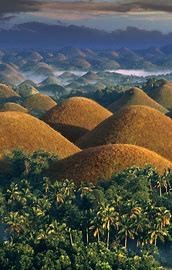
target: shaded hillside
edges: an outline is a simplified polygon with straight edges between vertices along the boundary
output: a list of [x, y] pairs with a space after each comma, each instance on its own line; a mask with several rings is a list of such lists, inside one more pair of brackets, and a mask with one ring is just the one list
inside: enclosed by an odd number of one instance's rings
[[111, 113], [106, 109], [94, 101], [86, 98], [80, 97], [74, 97], [65, 101], [59, 106], [52, 108], [44, 117], [44, 121], [49, 124], [67, 138], [72, 141], [75, 141], [83, 135], [85, 134], [111, 115]]
[[14, 149], [20, 148], [28, 152], [33, 152], [39, 150], [43, 150], [57, 154], [60, 157], [65, 157], [70, 155], [79, 151], [79, 149], [62, 136], [62, 135], [55, 131], [43, 122], [34, 117], [24, 113], [18, 112], [0, 112], [0, 152], [1, 154]]
[[28, 110], [24, 107], [19, 104], [10, 102], [8, 102], [0, 104], [0, 110], [1, 112], [6, 111], [16, 111], [26, 113], [28, 113]]
[[149, 149], [156, 152], [161, 155], [170, 160], [172, 160], [172, 140], [169, 138], [172, 138], [172, 122], [170, 118], [164, 115], [158, 111], [145, 106], [130, 106], [122, 110], [110, 117], [100, 124], [94, 129], [78, 140], [77, 144], [82, 148], [86, 148], [99, 145], [120, 143], [138, 145]]
[[0, 99], [1, 103], [3, 101], [13, 101], [19, 99], [20, 96], [14, 91], [11, 87], [4, 84], [0, 84]]
[[139, 166], [152, 165], [157, 168], [160, 173], [164, 173], [165, 169], [172, 168], [172, 163], [153, 152], [148, 150], [141, 147], [130, 145], [121, 144], [117, 145], [108, 145], [90, 148], [82, 151], [67, 158], [60, 161], [54, 163], [50, 168], [47, 174], [54, 180], [59, 179], [67, 179], [75, 181], [78, 184], [83, 181], [86, 181], [95, 183], [99, 180], [106, 180], [110, 179], [113, 173], [116, 173], [121, 171], [132, 166]]
[[25, 83], [27, 84], [23, 83], [21, 84], [17, 87], [16, 86], [16, 91], [19, 95], [20, 94], [21, 97], [26, 98], [38, 93], [40, 92], [31, 84]]
[[142, 105], [150, 107], [158, 110], [166, 114], [167, 110], [151, 98], [142, 90], [136, 87], [135, 87], [124, 93], [121, 98], [120, 98], [109, 106], [108, 108], [111, 112], [115, 112], [119, 110], [127, 107], [131, 105]]
[[25, 99], [24, 104], [27, 109], [33, 114], [40, 116], [58, 104], [51, 98], [50, 97], [40, 93], [38, 93], [36, 94], [31, 96]]
[[153, 89], [150, 94], [153, 99], [155, 100], [164, 107], [170, 110], [172, 110], [172, 83], [167, 81], [165, 81], [162, 85], [157, 88]]

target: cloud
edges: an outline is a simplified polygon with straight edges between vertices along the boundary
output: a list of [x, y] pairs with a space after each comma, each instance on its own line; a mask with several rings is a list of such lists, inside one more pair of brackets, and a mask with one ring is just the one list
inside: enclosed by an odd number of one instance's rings
[[42, 4], [38, 1], [28, 0], [0, 0], [0, 17], [5, 19], [6, 18], [6, 14], [10, 14], [22, 12], [29, 12], [36, 11], [40, 9], [40, 4]]
[[148, 11], [153, 11], [172, 12], [172, 2], [168, 0], [164, 1], [165, 0], [125, 0], [102, 2], [91, 0], [93, 1], [65, 1], [67, 2], [61, 1], [57, 1], [41, 2], [40, 5], [40, 9], [47, 10], [67, 11], [68, 10], [75, 12], [88, 13], [95, 13], [103, 14], [117, 12], [123, 13], [132, 12], [136, 12], [141, 11], [139, 12]]
[[146, 12], [150, 11], [172, 12], [172, 1], [170, 0], [117, 0], [109, 1], [81, 0], [79, 1], [75, 0], [71, 1], [69, 0], [63, 1], [53, 0], [47, 1], [49, 0], [0, 0], [0, 15], [1, 19], [6, 17], [6, 14], [10, 14], [10, 16], [17, 13], [24, 12], [43, 12], [43, 13], [52, 11], [53, 13], [57, 12], [57, 15], [59, 12], [66, 13], [69, 11], [74, 13], [78, 13], [90, 15], [90, 14], [94, 15], [114, 13], [131, 13]]

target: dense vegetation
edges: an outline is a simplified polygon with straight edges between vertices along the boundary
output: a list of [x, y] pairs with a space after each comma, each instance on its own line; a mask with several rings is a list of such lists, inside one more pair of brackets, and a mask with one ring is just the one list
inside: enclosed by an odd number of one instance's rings
[[110, 182], [101, 182], [95, 186], [91, 184], [83, 184], [77, 186], [71, 181], [58, 181], [51, 183], [48, 178], [44, 177], [44, 171], [57, 157], [41, 152], [37, 152], [31, 155], [27, 155], [19, 151], [15, 151], [12, 155], [7, 157], [10, 164], [10, 174], [1, 175], [0, 213], [2, 218], [1, 230], [4, 230], [4, 236], [0, 245], [0, 269], [5, 270], [48, 269], [67, 270], [71, 269], [86, 270], [116, 270], [133, 270], [138, 269], [142, 270], [161, 269], [160, 264], [166, 264], [165, 259], [162, 255], [162, 251], [166, 248], [170, 249], [172, 238], [171, 212], [172, 208], [172, 175], [168, 171], [161, 177], [152, 167], [142, 168], [133, 167], [113, 176]]

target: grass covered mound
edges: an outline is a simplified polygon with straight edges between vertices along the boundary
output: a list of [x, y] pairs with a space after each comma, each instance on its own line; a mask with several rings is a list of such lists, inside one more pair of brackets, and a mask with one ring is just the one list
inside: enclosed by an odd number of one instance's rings
[[147, 164], [152, 165], [162, 174], [167, 168], [172, 168], [172, 163], [157, 154], [153, 152], [138, 146], [121, 144], [117, 145], [111, 145], [107, 145], [86, 149], [65, 159], [55, 162], [50, 168], [48, 174], [52, 180], [66, 179], [76, 181], [77, 184], [83, 181], [86, 181], [95, 183], [99, 180], [110, 179], [113, 173], [116, 173], [121, 171], [132, 166], [139, 166], [143, 167]]
[[168, 110], [172, 110], [172, 83], [171, 83], [167, 81], [165, 81], [161, 86], [152, 90], [150, 94], [153, 99], [155, 100], [164, 107], [168, 109]]
[[21, 112], [28, 113], [28, 110], [19, 104], [11, 102], [8, 102], [0, 104], [0, 109], [1, 113], [3, 111], [16, 111]]
[[17, 93], [19, 93], [21, 97], [26, 98], [38, 93], [39, 93], [37, 89], [31, 84], [29, 84], [26, 82], [27, 83], [23, 83], [19, 85], [16, 89]]
[[94, 129], [78, 140], [76, 143], [79, 147], [84, 148], [112, 143], [113, 144], [131, 144], [136, 145], [147, 148], [161, 155], [170, 160], [172, 160], [172, 123], [171, 119], [158, 111], [148, 107], [144, 106], [130, 106], [122, 110], [110, 117], [100, 124]]
[[24, 150], [27, 152], [33, 152], [39, 150], [39, 149], [57, 154], [60, 158], [66, 157], [75, 153], [79, 151], [79, 149], [60, 134], [52, 129], [48, 125], [34, 117], [28, 114], [23, 113], [19, 112], [0, 112], [0, 152], [1, 154], [6, 152], [11, 151], [16, 148]]
[[74, 142], [79, 138], [95, 127], [101, 122], [107, 118], [112, 115], [109, 111], [94, 101], [83, 97], [73, 97], [65, 101], [59, 106], [53, 108], [45, 115], [44, 120], [63, 135], [70, 140]]
[[45, 113], [47, 111], [54, 107], [57, 104], [53, 99], [46, 95], [39, 93], [36, 94], [31, 96], [25, 99], [24, 104], [28, 109], [31, 113], [40, 115]]
[[4, 84], [0, 84], [0, 99], [6, 99], [19, 97], [19, 96], [11, 87]]
[[158, 110], [164, 113], [168, 112], [167, 111], [167, 109], [166, 109], [159, 104], [150, 97], [142, 90], [136, 87], [135, 87], [127, 91], [123, 94], [121, 98], [120, 98], [109, 106], [108, 108], [111, 112], [115, 112], [127, 107], [131, 105], [142, 105], [150, 107]]

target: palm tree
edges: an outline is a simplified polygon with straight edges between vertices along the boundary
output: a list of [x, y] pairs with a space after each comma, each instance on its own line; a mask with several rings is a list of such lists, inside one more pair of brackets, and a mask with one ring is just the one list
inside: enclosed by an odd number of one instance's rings
[[122, 214], [120, 221], [121, 221], [120, 224], [120, 229], [118, 233], [122, 240], [124, 239], [124, 245], [125, 249], [127, 249], [128, 243], [128, 238], [133, 239], [135, 238], [136, 232], [136, 222], [131, 220], [128, 216], [128, 214], [124, 214], [123, 216]]
[[159, 208], [155, 208], [157, 209], [156, 218], [157, 222], [161, 223], [160, 224], [160, 227], [161, 229], [169, 225], [170, 223], [171, 217], [171, 215], [170, 211], [163, 207], [157, 207]]
[[102, 225], [101, 220], [97, 214], [91, 222], [91, 225], [89, 229], [92, 231], [93, 231], [93, 235], [96, 239], [97, 237], [97, 241], [99, 244], [100, 239], [100, 235], [102, 231]]
[[150, 229], [149, 234], [148, 232], [149, 240], [150, 244], [154, 244], [155, 246], [157, 245], [157, 241], [158, 239], [162, 241], [164, 241], [164, 239], [168, 234], [167, 230], [166, 229], [162, 229], [156, 224], [153, 225], [155, 226], [151, 226]]
[[97, 212], [98, 218], [99, 216], [102, 222], [102, 228], [107, 230], [107, 238], [106, 242], [107, 248], [109, 248], [110, 242], [110, 230], [112, 225], [115, 225], [116, 219], [116, 215], [115, 208], [108, 204], [103, 204], [102, 206], [101, 204], [99, 211]]

